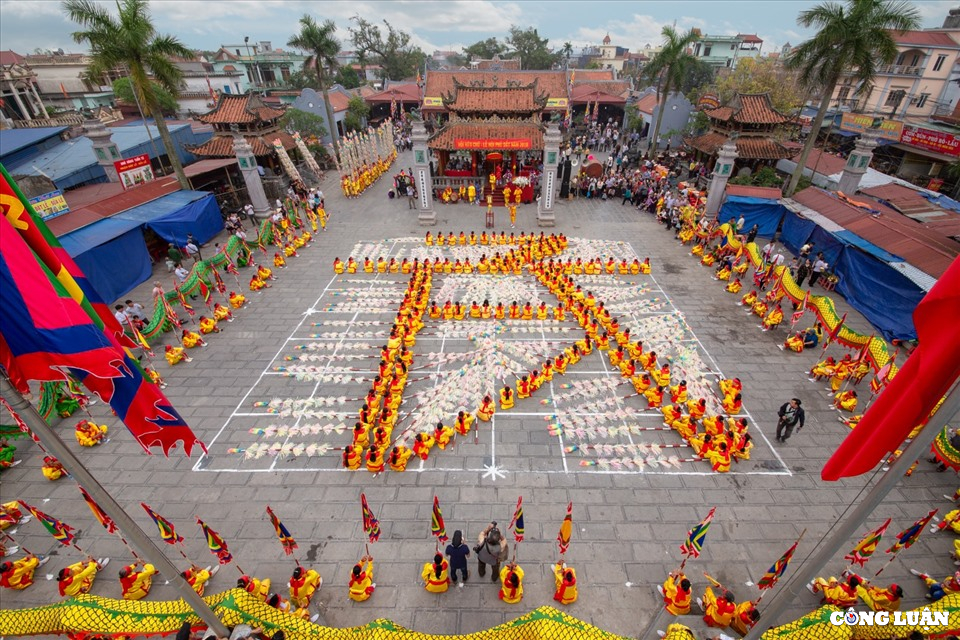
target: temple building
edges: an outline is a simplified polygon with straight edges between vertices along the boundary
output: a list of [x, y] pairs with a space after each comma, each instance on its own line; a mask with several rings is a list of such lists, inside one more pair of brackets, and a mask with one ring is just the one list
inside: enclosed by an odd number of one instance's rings
[[748, 167], [753, 170], [763, 166], [771, 166], [781, 159], [794, 157], [800, 153], [802, 145], [786, 140], [792, 128], [796, 126], [796, 120], [774, 109], [767, 93], [755, 94], [737, 94], [726, 106], [704, 111], [710, 121], [710, 130], [705, 134], [687, 139], [687, 143], [697, 151], [697, 158], [715, 160], [721, 146], [731, 138], [735, 138], [738, 156], [736, 162], [738, 168]]
[[[456, 189], [462, 184], [471, 183], [482, 188], [483, 197], [489, 194], [494, 195], [494, 204], [501, 205], [503, 201], [498, 189], [490, 192], [489, 175], [496, 175], [498, 187], [509, 177], [525, 177], [536, 173], [543, 154], [544, 144], [543, 114], [550, 97], [535, 77], [528, 82], [508, 81], [505, 86], [497, 84], [487, 85], [480, 82], [468, 85], [454, 79], [451, 90], [442, 97], [442, 104], [449, 117], [445, 125], [430, 138], [427, 144], [437, 159], [435, 185], [441, 189], [448, 187]], [[531, 202], [533, 198], [533, 183], [524, 189], [523, 202]]]
[[202, 144], [187, 149], [195, 155], [207, 158], [230, 158], [234, 156], [232, 132], [235, 128], [250, 144], [259, 164], [273, 168], [278, 165], [273, 145], [274, 140], [279, 139], [288, 152], [295, 152], [296, 144], [292, 136], [280, 128], [279, 121], [284, 111], [266, 105], [257, 93], [249, 93], [244, 95], [221, 94], [215, 108], [209, 112], [198, 117], [201, 122], [212, 125], [215, 131], [214, 137]]

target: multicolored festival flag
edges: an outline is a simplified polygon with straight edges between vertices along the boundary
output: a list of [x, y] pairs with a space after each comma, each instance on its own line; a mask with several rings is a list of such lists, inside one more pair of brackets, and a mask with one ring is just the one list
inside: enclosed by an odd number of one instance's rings
[[713, 507], [705, 518], [693, 528], [688, 531], [688, 536], [685, 542], [680, 545], [681, 553], [685, 556], [695, 558], [699, 557], [705, 538], [715, 514], [716, 507]]
[[373, 514], [369, 507], [364, 493], [361, 493], [361, 502], [363, 529], [368, 536], [371, 543], [378, 541], [380, 537], [381, 533], [378, 520]]
[[918, 425], [926, 422], [939, 401], [944, 397], [960, 374], [960, 359], [956, 356], [960, 348], [960, 322], [944, 322], [944, 318], [960, 318], [960, 261], [955, 259], [913, 311], [913, 321], [919, 344], [884, 390], [877, 396], [858, 423], [827, 462], [821, 473], [823, 480], [836, 480], [869, 472], [890, 454], [898, 449], [911, 431]]
[[175, 544], [180, 543], [184, 540], [182, 536], [178, 535], [175, 530], [173, 524], [161, 516], [144, 503], [140, 503], [142, 507], [156, 524], [158, 528], [162, 540], [168, 544]]
[[896, 554], [903, 549], [911, 547], [916, 541], [922, 533], [927, 524], [930, 522], [939, 509], [933, 509], [925, 516], [897, 535], [897, 542], [885, 552], [888, 554]]
[[435, 496], [433, 506], [432, 513], [431, 532], [437, 539], [437, 543], [443, 543], [447, 541], [448, 537], [445, 532], [445, 526], [442, 513], [440, 509], [439, 501], [437, 496]]
[[804, 298], [801, 302], [799, 308], [792, 314], [791, 319], [791, 327], [795, 326], [804, 315], [809, 298], [810, 293], [808, 289], [805, 293]]
[[870, 385], [871, 392], [875, 395], [878, 393], [885, 387], [889, 380], [890, 373], [899, 353], [899, 349], [898, 348], [883, 367], [880, 368], [875, 377], [871, 380]]
[[770, 568], [758, 582], [757, 585], [760, 590], [765, 590], [774, 587], [779, 579], [783, 576], [799, 543], [799, 538]]
[[84, 500], [90, 509], [97, 521], [106, 529], [108, 533], [117, 533], [118, 527], [111, 517], [104, 512], [102, 508], [98, 505], [84, 488], [78, 485], [80, 491]]
[[852, 551], [843, 558], [852, 564], [856, 564], [863, 567], [877, 549], [883, 535], [892, 521], [889, 517], [881, 526], [874, 530], [869, 532], [860, 540]]
[[572, 501], [568, 505], [566, 514], [560, 528], [557, 539], [560, 555], [564, 555], [569, 548], [572, 534]]
[[275, 532], [283, 548], [286, 555], [292, 555], [294, 550], [298, 548], [297, 543], [283, 524], [278, 518], [270, 507], [266, 506], [266, 511], [275, 530]]
[[38, 521], [57, 541], [66, 546], [75, 545], [74, 541], [75, 537], [72, 528], [64, 523], [46, 514], [34, 507], [19, 499], [19, 504], [29, 511]]
[[525, 530], [523, 517], [522, 496], [519, 496], [515, 512], [507, 529], [513, 529], [514, 533], [515, 542], [523, 542]]
[[23, 393], [29, 389], [26, 381], [59, 382], [70, 374], [109, 404], [147, 453], [151, 447], [160, 446], [165, 455], [181, 441], [188, 456], [195, 444], [205, 448], [155, 384], [146, 379], [130, 348], [136, 346], [76, 265], [32, 208], [7, 173], [1, 170], [0, 189], [0, 287], [5, 303], [0, 306], [0, 360], [14, 385]]
[[197, 516], [196, 520], [202, 531], [206, 539], [209, 550], [217, 556], [219, 564], [224, 565], [230, 563], [233, 558], [229, 551], [226, 543], [220, 535], [212, 529]]

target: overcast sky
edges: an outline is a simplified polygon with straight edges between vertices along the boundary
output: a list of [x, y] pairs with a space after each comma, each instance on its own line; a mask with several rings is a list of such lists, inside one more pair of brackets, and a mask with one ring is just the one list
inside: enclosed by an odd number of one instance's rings
[[[174, 34], [190, 48], [214, 50], [221, 44], [242, 43], [245, 35], [252, 41], [268, 40], [281, 49], [297, 30], [297, 19], [306, 12], [318, 19], [334, 19], [344, 49], [350, 49], [348, 29], [353, 14], [374, 22], [383, 19], [408, 32], [429, 55], [436, 49], [453, 51], [490, 36], [503, 37], [511, 24], [523, 27], [534, 26], [557, 47], [570, 40], [576, 47], [599, 43], [609, 31], [613, 44], [639, 50], [646, 44], [657, 45], [662, 27], [675, 21], [679, 29], [696, 26], [711, 36], [755, 32], [764, 40], [763, 51], [778, 50], [786, 41], [795, 45], [809, 35], [795, 24], [798, 12], [817, 3], [804, 0], [758, 0], [644, 1], [622, 2], [601, 0], [508, 2], [477, 0], [416, 1], [412, 0], [324, 2], [301, 0], [152, 0], [151, 9], [159, 32]], [[59, 2], [48, 0], [0, 0], [0, 49], [26, 54], [37, 48], [81, 52], [83, 47], [74, 43], [69, 34], [77, 27], [63, 15]], [[960, 6], [960, 0], [916, 2], [925, 27], [939, 27], [951, 6]]]

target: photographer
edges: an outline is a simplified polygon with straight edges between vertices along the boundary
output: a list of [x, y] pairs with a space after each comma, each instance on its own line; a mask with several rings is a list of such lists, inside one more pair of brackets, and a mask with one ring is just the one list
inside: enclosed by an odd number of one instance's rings
[[485, 577], [486, 565], [491, 565], [492, 570], [491, 581], [496, 582], [499, 576], [501, 562], [507, 559], [508, 553], [508, 544], [497, 527], [497, 523], [494, 521], [478, 535], [478, 543], [474, 550], [478, 559], [478, 572], [481, 577]]

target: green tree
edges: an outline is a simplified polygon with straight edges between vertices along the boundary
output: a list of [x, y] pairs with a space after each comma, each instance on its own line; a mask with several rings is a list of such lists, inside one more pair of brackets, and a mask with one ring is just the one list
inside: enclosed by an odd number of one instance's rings
[[725, 104], [738, 93], [750, 94], [769, 93], [774, 108], [786, 114], [796, 111], [802, 103], [803, 95], [796, 76], [796, 72], [786, 68], [769, 59], [744, 58], [739, 61], [736, 68], [720, 77], [713, 83], [712, 90], [716, 92], [722, 104]]
[[365, 120], [370, 112], [370, 108], [361, 96], [355, 96], [349, 99], [347, 112], [344, 118], [344, 128], [348, 131], [359, 131], [363, 129], [365, 125]]
[[286, 131], [291, 134], [298, 132], [305, 138], [314, 137], [321, 139], [328, 133], [322, 117], [306, 111], [290, 107], [291, 108], [287, 108], [280, 120], [280, 126]]
[[521, 65], [524, 70], [548, 70], [558, 63], [563, 54], [552, 52], [549, 47], [549, 39], [540, 37], [536, 28], [532, 27], [522, 29], [511, 25], [506, 43], [512, 51], [510, 57], [520, 57]]
[[358, 88], [362, 84], [360, 76], [357, 73], [352, 67], [342, 66], [337, 69], [336, 73], [334, 76], [333, 81], [347, 89], [351, 89]]
[[686, 96], [693, 102], [698, 96], [703, 88], [713, 83], [716, 76], [716, 72], [714, 67], [700, 59], [694, 58], [690, 63], [677, 89]]
[[899, 53], [892, 34], [917, 29], [920, 23], [918, 10], [908, 2], [884, 0], [847, 0], [843, 3], [825, 2], [798, 14], [797, 23], [804, 28], [816, 27], [818, 33], [794, 49], [787, 60], [787, 67], [798, 72], [800, 83], [809, 89], [818, 88], [821, 92], [821, 101], [796, 167], [785, 193], [789, 197], [796, 190], [808, 157], [816, 142], [822, 123], [835, 89], [842, 76], [849, 74], [859, 88], [857, 94], [868, 95], [872, 88], [873, 80], [880, 66], [893, 63]]
[[467, 62], [474, 58], [481, 59], [491, 59], [495, 56], [505, 54], [509, 48], [505, 43], [501, 42], [495, 37], [491, 37], [477, 42], [462, 49]]
[[[656, 82], [660, 105], [659, 114], [664, 112], [666, 100], [671, 90], [680, 86], [688, 68], [693, 64], [694, 58], [686, 49], [699, 38], [698, 32], [692, 29], [682, 34], [678, 32], [671, 26], [666, 26], [662, 28], [663, 42], [661, 50], [654, 55], [644, 68], [643, 74], [646, 79], [652, 82]], [[653, 152], [658, 148], [660, 130], [662, 119], [658, 117], [651, 142]]]
[[182, 72], [171, 61], [172, 56], [193, 58], [193, 53], [173, 36], [158, 34], [151, 19], [147, 0], [117, 0], [118, 16], [111, 15], [104, 6], [90, 0], [64, 0], [62, 7], [67, 16], [84, 29], [71, 34], [76, 43], [89, 45], [91, 58], [88, 70], [91, 75], [103, 77], [110, 71], [118, 67], [126, 69], [139, 100], [154, 120], [167, 156], [182, 188], [190, 188], [174, 143], [164, 119], [159, 98], [154, 88], [159, 86], [175, 97], [182, 84]]
[[383, 79], [399, 80], [415, 75], [418, 69], [425, 64], [427, 57], [423, 51], [410, 43], [411, 37], [408, 33], [395, 29], [387, 20], [382, 21], [387, 31], [385, 36], [378, 25], [371, 23], [357, 15], [350, 19], [357, 24], [349, 29], [353, 45], [357, 53], [358, 59], [362, 57], [365, 62], [373, 62], [380, 65], [381, 69], [378, 75]]
[[[323, 93], [327, 121], [333, 128], [335, 122], [328, 94], [327, 74], [337, 67], [336, 56], [340, 49], [340, 43], [334, 36], [336, 29], [335, 23], [329, 19], [319, 24], [307, 13], [300, 20], [300, 32], [288, 40], [288, 46], [309, 52], [309, 56], [305, 63], [305, 67], [312, 64], [316, 72], [318, 83]], [[335, 153], [339, 154], [339, 145], [336, 135], [330, 134]]]
[[[175, 115], [179, 106], [177, 100], [172, 94], [156, 83], [150, 83], [153, 84], [152, 90], [156, 93], [161, 110], [164, 115], [169, 116]], [[112, 89], [115, 96], [119, 99], [129, 104], [134, 104], [136, 101], [131, 80], [126, 77], [122, 77], [112, 82]]]
[[743, 175], [730, 179], [730, 184], [749, 186], [772, 187], [778, 187], [782, 186], [783, 180], [772, 167], [766, 166], [749, 175]]
[[301, 90], [306, 88], [310, 88], [320, 92], [321, 88], [314, 73], [310, 73], [303, 69], [292, 72], [287, 80], [287, 84], [294, 89]]

